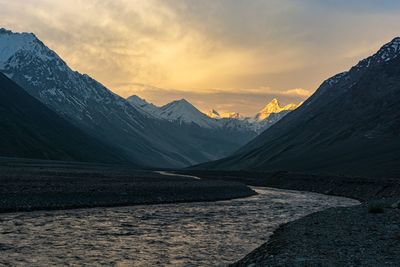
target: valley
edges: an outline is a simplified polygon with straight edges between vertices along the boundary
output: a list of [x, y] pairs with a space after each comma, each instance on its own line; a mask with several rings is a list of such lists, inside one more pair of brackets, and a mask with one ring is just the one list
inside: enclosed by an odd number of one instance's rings
[[[384, 4], [371, 10], [372, 2], [352, 6], [349, 1], [327, 25], [325, 19], [339, 2], [331, 4], [314, 1], [312, 5], [280, 2], [266, 8], [267, 1], [182, 1], [89, 1], [76, 1], [70, 11], [60, 0], [31, 3], [27, 1], [12, 9], [5, 8], [13, 3], [0, 3], [3, 13], [34, 12], [16, 20], [0, 15], [0, 25], [13, 26], [21, 32], [0, 28], [0, 266], [233, 266], [237, 267], [292, 266], [400, 266], [400, 75], [400, 37], [396, 31], [388, 31], [399, 16], [390, 16], [390, 24], [379, 24], [389, 12], [374, 17], [373, 13], [387, 9]], [[325, 17], [302, 16], [306, 12], [325, 13]], [[58, 14], [63, 14], [59, 19], [43, 20]], [[96, 8], [95, 18], [85, 19]], [[336, 33], [332, 24], [341, 25]], [[25, 19], [34, 25], [23, 26]], [[263, 14], [271, 8], [274, 14]], [[69, 25], [61, 31], [63, 22]]]

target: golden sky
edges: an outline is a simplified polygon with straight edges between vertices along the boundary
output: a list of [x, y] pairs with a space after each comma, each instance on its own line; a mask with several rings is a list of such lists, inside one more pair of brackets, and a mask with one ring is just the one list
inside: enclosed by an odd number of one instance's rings
[[400, 1], [338, 0], [313, 0], [97, 0], [0, 0], [0, 26], [15, 31], [33, 32], [52, 49], [56, 51], [72, 68], [93, 77], [121, 96], [125, 97], [136, 94], [160, 106], [174, 99], [186, 98], [204, 111], [214, 108], [221, 111], [236, 111], [248, 115], [255, 113], [274, 97], [285, 103], [302, 101], [313, 92], [323, 80], [350, 67], [379, 48], [383, 44], [400, 34]]

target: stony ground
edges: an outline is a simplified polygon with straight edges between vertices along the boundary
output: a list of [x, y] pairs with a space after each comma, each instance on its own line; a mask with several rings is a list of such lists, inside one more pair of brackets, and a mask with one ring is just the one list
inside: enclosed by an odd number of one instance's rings
[[385, 197], [400, 196], [400, 179], [396, 178], [370, 177], [355, 177], [321, 174], [317, 174], [295, 173], [283, 171], [268, 172], [236, 171], [198, 171], [186, 170], [179, 173], [199, 176], [205, 179], [214, 179], [240, 182], [248, 185], [284, 189], [313, 192], [331, 195], [347, 197], [363, 201], [376, 197], [380, 198]]
[[234, 182], [206, 180], [197, 180], [192, 178], [177, 176], [166, 176], [150, 171], [142, 171], [133, 169], [126, 166], [119, 166], [73, 163], [0, 159], [0, 212], [43, 210], [107, 206], [121, 206], [128, 205], [201, 201], [209, 201], [222, 200], [253, 195], [255, 192], [243, 184]]
[[383, 206], [383, 213], [374, 213], [369, 211], [368, 205], [375, 206], [375, 204], [366, 204], [343, 208], [333, 208], [312, 214], [300, 219], [281, 226], [273, 235], [269, 241], [232, 266], [336, 266], [400, 266], [400, 211], [397, 200], [393, 199], [389, 201], [380, 200], [378, 204], [379, 208], [374, 212], [382, 212]]

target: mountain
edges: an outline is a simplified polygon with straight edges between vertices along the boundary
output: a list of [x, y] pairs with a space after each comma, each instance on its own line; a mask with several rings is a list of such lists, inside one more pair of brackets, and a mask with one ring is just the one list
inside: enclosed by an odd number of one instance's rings
[[280, 103], [278, 99], [274, 98], [262, 109], [253, 117], [248, 119], [251, 123], [255, 132], [261, 133], [276, 123], [292, 111], [299, 107], [302, 103], [297, 104], [291, 103], [281, 107]]
[[235, 112], [229, 112], [221, 113], [217, 111], [214, 109], [213, 109], [207, 113], [207, 116], [211, 117], [209, 118], [220, 119], [243, 119], [243, 118], [239, 113]]
[[12, 157], [42, 159], [72, 161], [118, 162], [127, 161], [118, 152], [92, 138], [45, 106], [39, 101], [33, 97], [0, 72], [0, 157]]
[[127, 99], [130, 104], [147, 116], [180, 124], [193, 125], [206, 129], [222, 130], [237, 131], [246, 133], [247, 131], [250, 135], [259, 134], [281, 119], [291, 111], [299, 106], [295, 104], [289, 104], [281, 108], [278, 100], [274, 99], [269, 103], [258, 113], [253, 117], [244, 117], [238, 113], [234, 112], [220, 113], [214, 109], [205, 114], [200, 111], [188, 101], [184, 99], [173, 101], [161, 107], [156, 106], [135, 95], [127, 98]]
[[279, 102], [278, 99], [274, 98], [271, 102], [266, 105], [262, 110], [255, 115], [254, 119], [257, 121], [262, 121], [268, 118], [273, 114], [277, 114], [281, 113], [287, 115], [288, 111], [292, 111], [298, 107], [298, 105], [294, 104], [289, 104], [283, 107], [281, 107]]
[[[250, 122], [252, 126], [252, 129], [258, 133], [262, 133], [263, 132], [289, 114], [292, 110], [283, 110], [277, 113], [271, 113], [263, 119], [259, 119], [262, 117], [260, 116], [256, 116], [261, 113], [259, 113], [254, 117], [249, 119]], [[265, 115], [266, 114], [262, 115], [265, 116]]]
[[127, 100], [131, 106], [132, 105], [137, 111], [142, 112], [143, 115], [148, 116], [155, 118], [160, 118], [160, 114], [161, 112], [159, 108], [153, 104], [148, 102], [145, 100], [135, 95], [128, 97]]
[[181, 124], [195, 125], [203, 128], [216, 129], [220, 129], [221, 125], [213, 118], [211, 118], [200, 111], [195, 107], [191, 103], [184, 99], [173, 101], [161, 107], [158, 107], [135, 95], [126, 98], [128, 102], [139, 111], [152, 117], [157, 119], [164, 120]]
[[222, 131], [212, 131], [192, 125], [183, 125], [149, 116], [150, 112], [144, 113], [142, 109], [112, 92], [104, 86], [87, 75], [71, 70], [67, 64], [53, 51], [43, 44], [33, 33], [15, 33], [1, 28], [0, 33], [0, 70], [38, 100], [89, 135], [118, 150], [128, 157], [129, 161], [145, 166], [177, 168], [220, 158], [229, 154], [254, 137], [254, 134], [246, 132]]
[[209, 144], [201, 149], [207, 151], [214, 151], [208, 157], [215, 157], [219, 158], [228, 155], [228, 151], [233, 152], [241, 146], [249, 141], [257, 135], [249, 123], [235, 119], [222, 119], [218, 120], [210, 117], [200, 111], [189, 102], [184, 99], [173, 101], [161, 107], [151, 104], [137, 96], [130, 96], [128, 100], [130, 104], [139, 109], [144, 113], [151, 113], [153, 117], [161, 121], [166, 121], [172, 123], [176, 129], [180, 129], [189, 135], [198, 138], [196, 139], [187, 141], [191, 144], [202, 143]]
[[209, 117], [205, 114], [201, 112], [195, 107], [185, 99], [174, 101], [165, 105], [160, 108], [161, 111], [160, 116], [165, 119], [174, 122], [190, 124], [194, 124], [199, 126], [203, 128], [219, 128], [222, 126], [214, 119]]
[[208, 115], [210, 118], [219, 119], [223, 117], [215, 110], [213, 109], [207, 113], [207, 117]]
[[351, 175], [399, 177], [400, 171], [400, 56], [400, 38], [396, 38], [382, 47], [377, 53], [361, 61], [348, 71], [336, 75], [324, 81], [315, 93], [306, 102], [230, 157], [199, 166], [203, 169], [227, 169], [282, 170], [308, 172], [320, 172]]
[[291, 103], [281, 108], [279, 101], [277, 99], [273, 99], [262, 109], [255, 115], [251, 117], [244, 117], [238, 113], [234, 112], [221, 113], [213, 109], [206, 114], [211, 118], [217, 119], [223, 125], [222, 127], [233, 129], [244, 129], [249, 131], [253, 131], [259, 134], [266, 130], [285, 116], [290, 112], [300, 106], [303, 103], [295, 104]]
[[214, 114], [206, 114], [197, 109], [194, 105], [184, 99], [173, 101], [161, 107], [156, 106], [135, 95], [127, 98], [128, 102], [144, 114], [151, 114], [152, 117], [160, 120], [164, 120], [175, 123], [188, 126], [190, 125], [206, 129], [221, 131], [236, 131], [244, 133], [248, 132], [248, 135], [255, 136], [256, 132], [253, 125], [249, 123], [237, 113], [229, 113], [231, 114], [223, 113], [221, 116], [217, 111], [213, 110]]

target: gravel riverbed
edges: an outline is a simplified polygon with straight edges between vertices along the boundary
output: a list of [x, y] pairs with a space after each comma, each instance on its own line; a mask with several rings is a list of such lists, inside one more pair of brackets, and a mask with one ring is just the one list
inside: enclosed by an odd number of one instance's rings
[[205, 180], [192, 177], [142, 170], [138, 170], [125, 166], [106, 165], [82, 163], [40, 161], [36, 160], [6, 159], [2, 158], [0, 162], [0, 212], [26, 211], [83, 208], [92, 207], [107, 207], [146, 204], [225, 200], [235, 198], [248, 197], [256, 193], [243, 183], [227, 181]]
[[[295, 221], [282, 225], [276, 230], [267, 243], [258, 248], [241, 260], [231, 265], [236, 267], [243, 266], [253, 267], [258, 266], [367, 266], [375, 267], [380, 266], [400, 266], [400, 214], [397, 203], [393, 199], [383, 204], [384, 208], [382, 213], [371, 213], [368, 208], [368, 204], [364, 204], [350, 207], [332, 208], [309, 215]], [[381, 205], [386, 201], [380, 200]]]

